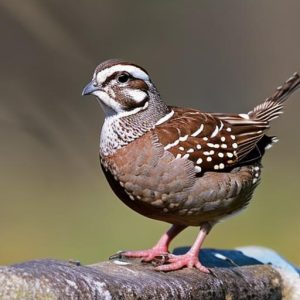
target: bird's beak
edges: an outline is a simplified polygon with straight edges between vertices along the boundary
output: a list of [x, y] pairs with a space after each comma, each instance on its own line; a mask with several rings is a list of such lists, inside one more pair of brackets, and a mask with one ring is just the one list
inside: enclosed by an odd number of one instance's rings
[[99, 89], [97, 88], [99, 87], [95, 86], [94, 81], [92, 81], [86, 85], [82, 92], [83, 97], [85, 95], [89, 95], [93, 93], [95, 91]]

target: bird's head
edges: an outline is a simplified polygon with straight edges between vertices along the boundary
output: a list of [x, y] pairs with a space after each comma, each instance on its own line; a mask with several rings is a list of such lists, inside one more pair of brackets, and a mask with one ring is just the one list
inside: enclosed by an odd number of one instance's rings
[[147, 108], [150, 95], [150, 93], [157, 92], [149, 77], [148, 73], [142, 68], [134, 64], [119, 60], [107, 60], [96, 67], [92, 80], [84, 89], [82, 93], [84, 95], [95, 95], [98, 99], [107, 117], [108, 116], [121, 114], [126, 115], [133, 114]]

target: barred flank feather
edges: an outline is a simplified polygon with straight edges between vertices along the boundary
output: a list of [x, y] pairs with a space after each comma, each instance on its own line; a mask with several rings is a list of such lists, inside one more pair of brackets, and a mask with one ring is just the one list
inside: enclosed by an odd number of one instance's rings
[[254, 119], [268, 122], [276, 118], [283, 113], [284, 102], [296, 89], [300, 87], [300, 77], [298, 73], [294, 73], [283, 85], [278, 87], [276, 91], [272, 96], [268, 98], [261, 104], [257, 106], [251, 111], [248, 113], [251, 119]]

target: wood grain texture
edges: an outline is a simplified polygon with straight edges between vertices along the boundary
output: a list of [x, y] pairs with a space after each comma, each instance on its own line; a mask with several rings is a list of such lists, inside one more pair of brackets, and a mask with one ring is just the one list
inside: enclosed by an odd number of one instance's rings
[[203, 262], [212, 270], [212, 274], [205, 274], [193, 269], [188, 269], [167, 273], [154, 271], [153, 265], [139, 262], [138, 260], [125, 259], [118, 255], [112, 260], [88, 266], [83, 266], [75, 262], [67, 262], [49, 259], [32, 261], [0, 268], [0, 299], [207, 299], [282, 299], [284, 289], [282, 275], [272, 265], [264, 265], [252, 258], [246, 256], [236, 250], [226, 250], [204, 249], [201, 253]]

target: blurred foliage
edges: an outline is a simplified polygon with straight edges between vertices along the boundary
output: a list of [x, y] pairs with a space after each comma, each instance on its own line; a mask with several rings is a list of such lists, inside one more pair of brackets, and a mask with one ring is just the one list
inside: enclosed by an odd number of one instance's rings
[[[89, 81], [95, 66], [105, 59], [119, 57], [133, 61], [147, 68], [166, 101], [171, 104], [189, 106], [208, 111], [244, 112], [272, 93], [273, 89], [294, 72], [300, 70], [299, 1], [254, 0], [250, 1], [150, 1], [92, 1], [26, 0], [0, 0], [0, 67], [1, 108], [0, 113], [0, 191], [0, 263], [4, 264], [42, 257], [73, 258], [89, 263], [105, 259], [119, 249], [139, 249], [151, 246], [169, 225], [139, 216], [126, 207], [113, 195], [100, 170], [98, 159], [99, 130], [104, 116], [94, 100], [81, 97], [82, 87]], [[299, 218], [300, 204], [298, 191], [300, 146], [298, 129], [299, 97], [300, 92], [292, 97], [284, 116], [273, 124], [272, 132], [280, 137], [280, 143], [268, 152], [264, 160], [263, 181], [247, 211], [216, 226], [206, 241], [205, 247], [231, 248], [252, 244], [271, 247], [295, 263], [300, 264]], [[198, 229], [187, 229], [171, 246], [192, 244]]]

